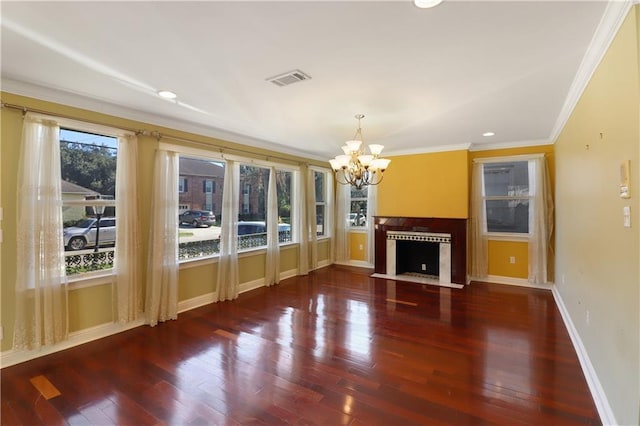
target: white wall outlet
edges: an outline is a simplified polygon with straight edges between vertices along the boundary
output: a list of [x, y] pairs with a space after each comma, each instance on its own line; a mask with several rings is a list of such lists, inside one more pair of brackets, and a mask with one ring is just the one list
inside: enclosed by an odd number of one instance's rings
[[516, 259], [515, 256], [510, 256], [509, 260], [510, 262], [510, 264], [514, 264], [516, 263]]
[[359, 250], [362, 251], [363, 250], [363, 246], [361, 243], [359, 246]]
[[588, 309], [586, 312], [586, 322], [588, 326], [590, 323], [590, 312]]
[[422, 263], [424, 264], [421, 264], [421, 269], [422, 271], [426, 271], [426, 264]]

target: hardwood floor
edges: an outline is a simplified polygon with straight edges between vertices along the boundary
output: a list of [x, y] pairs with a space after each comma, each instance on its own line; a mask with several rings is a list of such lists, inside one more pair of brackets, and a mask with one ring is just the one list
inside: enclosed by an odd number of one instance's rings
[[409, 425], [522, 424], [546, 425], [601, 424], [569, 337], [549, 291], [474, 282], [462, 290], [369, 278], [371, 270], [332, 266], [303, 277], [290, 278], [276, 286], [243, 293], [236, 301], [217, 303], [180, 314], [178, 319], [151, 328], [147, 326], [1, 370], [2, 425], [73, 424], [244, 424]]

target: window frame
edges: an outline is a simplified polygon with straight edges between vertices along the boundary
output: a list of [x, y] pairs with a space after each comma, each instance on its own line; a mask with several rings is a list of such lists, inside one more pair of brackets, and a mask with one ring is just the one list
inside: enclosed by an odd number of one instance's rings
[[[353, 201], [363, 201], [366, 203], [367, 213], [369, 209], [369, 186], [365, 186], [360, 190], [366, 189], [367, 193], [366, 197], [359, 197], [353, 198], [351, 194], [352, 188], [349, 188], [349, 199], [348, 206], [349, 206], [347, 214], [350, 216], [352, 214], [351, 209], [351, 205]], [[349, 232], [368, 232], [370, 225], [366, 220], [367, 214], [364, 215], [365, 220], [365, 224], [362, 226], [356, 225], [352, 225], [349, 217], [349, 226], [348, 228]]]
[[[535, 213], [536, 206], [534, 202], [535, 194], [535, 187], [531, 182], [535, 182], [536, 176], [531, 175], [536, 172], [531, 166], [531, 162], [540, 155], [517, 155], [515, 156], [480, 158], [476, 160], [482, 167], [481, 183], [482, 195], [482, 204], [483, 212], [482, 232], [488, 239], [498, 241], [509, 241], [524, 242], [528, 241], [531, 236], [531, 219]], [[486, 188], [484, 176], [484, 172], [485, 166], [490, 164], [513, 163], [516, 162], [526, 162], [528, 169], [528, 195], [515, 195], [511, 196], [495, 195], [490, 196], [486, 195]], [[505, 201], [513, 201], [528, 200], [528, 220], [526, 233], [490, 231], [488, 229], [487, 201], [494, 201], [492, 200]]]
[[[292, 172], [292, 200], [296, 195], [293, 190], [298, 184], [300, 166], [291, 164], [273, 162], [273, 161], [264, 160], [211, 151], [205, 149], [195, 148], [174, 144], [164, 142], [160, 142], [159, 148], [175, 152], [180, 156], [207, 159], [227, 163], [227, 160], [231, 160], [241, 164], [267, 168], [274, 167], [278, 170], [288, 171]], [[218, 253], [212, 255], [195, 258], [178, 260], [179, 267], [184, 268], [191, 267], [212, 262], [217, 263], [219, 257]], [[295, 228], [293, 224], [297, 222], [297, 213], [296, 209], [292, 209], [291, 217], [292, 227], [292, 241], [278, 244], [281, 249], [300, 243], [299, 242], [294, 231]], [[238, 254], [244, 256], [266, 252], [266, 246], [238, 250]], [[242, 187], [239, 196], [243, 196]], [[241, 200], [235, 200], [239, 203]]]
[[[58, 125], [60, 131], [67, 130], [98, 135], [115, 138], [132, 136], [136, 133], [115, 127], [86, 122], [64, 117], [50, 116], [42, 115], [42, 117], [55, 120]], [[115, 263], [112, 268], [69, 275], [65, 275], [68, 282], [76, 288], [80, 288], [105, 284], [105, 282], [110, 282], [112, 276], [118, 272]], [[108, 207], [116, 207], [116, 196], [111, 200], [104, 199], [98, 200], [71, 200], [63, 201], [62, 205], [89, 207], [97, 205]], [[116, 221], [127, 220], [122, 218], [118, 219], [116, 210]], [[114, 246], [114, 257], [117, 249], [117, 243]], [[68, 253], [74, 254], [65, 250], [65, 260]]]
[[321, 173], [324, 177], [324, 202], [318, 202], [314, 195], [314, 206], [324, 205], [324, 235], [316, 235], [317, 240], [322, 240], [331, 238], [333, 235], [333, 214], [334, 216], [333, 207], [334, 203], [333, 180], [333, 172], [328, 168], [317, 166], [311, 166], [310, 164], [309, 169], [314, 172], [314, 189], [315, 187], [315, 173]]

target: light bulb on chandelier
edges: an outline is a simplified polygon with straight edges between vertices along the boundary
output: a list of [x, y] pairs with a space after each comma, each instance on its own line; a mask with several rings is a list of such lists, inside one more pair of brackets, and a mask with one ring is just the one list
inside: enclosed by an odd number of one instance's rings
[[336, 177], [338, 183], [351, 185], [358, 189], [368, 185], [377, 185], [382, 181], [384, 172], [388, 166], [391, 160], [379, 157], [383, 149], [383, 145], [373, 144], [369, 145], [370, 154], [366, 154], [363, 146], [362, 133], [360, 122], [364, 115], [359, 114], [354, 117], [358, 120], [358, 126], [353, 140], [347, 141], [342, 148], [344, 154], [336, 156], [334, 159], [329, 160]]

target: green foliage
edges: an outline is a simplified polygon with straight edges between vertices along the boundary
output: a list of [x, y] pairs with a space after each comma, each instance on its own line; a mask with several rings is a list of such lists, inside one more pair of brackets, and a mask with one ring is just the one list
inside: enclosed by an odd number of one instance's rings
[[110, 195], [115, 196], [116, 158], [113, 149], [105, 146], [100, 146], [71, 142], [61, 141], [60, 147], [62, 172], [62, 179], [67, 181], [95, 191], [103, 195]]

